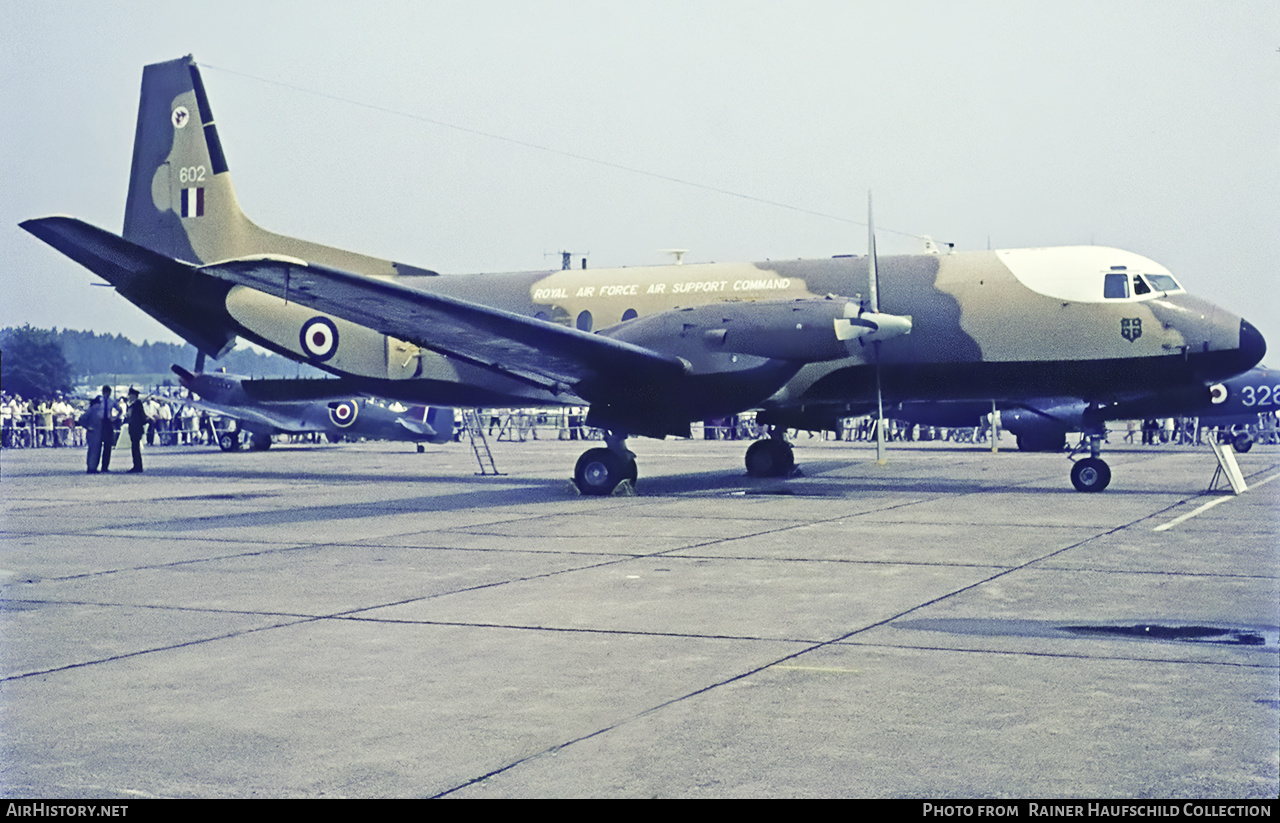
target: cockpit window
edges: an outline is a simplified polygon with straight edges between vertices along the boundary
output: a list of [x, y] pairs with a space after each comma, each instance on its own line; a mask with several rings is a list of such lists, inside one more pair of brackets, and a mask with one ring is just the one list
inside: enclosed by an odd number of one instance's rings
[[1144, 276], [1155, 290], [1164, 292], [1171, 291], [1179, 291], [1181, 287], [1172, 276], [1157, 274], [1148, 274]]
[[1104, 297], [1108, 299], [1121, 299], [1129, 297], [1128, 275], [1123, 273], [1109, 273], [1105, 275], [1104, 290]]
[[1134, 274], [1132, 278], [1133, 280], [1133, 292], [1135, 296], [1139, 296], [1151, 293], [1151, 289], [1143, 279], [1141, 275]]

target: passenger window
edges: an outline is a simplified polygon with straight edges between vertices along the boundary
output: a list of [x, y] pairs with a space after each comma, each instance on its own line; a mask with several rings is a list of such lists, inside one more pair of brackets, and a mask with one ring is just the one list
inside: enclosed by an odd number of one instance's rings
[[637, 311], [633, 309], [629, 308], [623, 314], [621, 318], [623, 322], [635, 319], [638, 315]]
[[576, 322], [576, 327], [580, 330], [587, 332], [592, 331], [593, 320], [591, 312], [583, 310], [578, 316]]
[[1105, 275], [1104, 290], [1104, 298], [1111, 299], [1120, 299], [1129, 297], [1128, 284], [1128, 275], [1121, 273], [1109, 273]]
[[1135, 274], [1133, 277], [1133, 291], [1135, 296], [1147, 294], [1151, 292], [1151, 288], [1146, 283], [1141, 276]]

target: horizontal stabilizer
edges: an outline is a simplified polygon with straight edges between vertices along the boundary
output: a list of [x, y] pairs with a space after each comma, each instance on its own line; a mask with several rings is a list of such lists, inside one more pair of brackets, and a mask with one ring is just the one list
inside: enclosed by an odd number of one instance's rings
[[202, 352], [215, 358], [229, 350], [235, 339], [226, 317], [209, 306], [221, 307], [228, 287], [196, 276], [190, 267], [75, 218], [57, 216], [30, 220], [20, 223], [22, 228], [112, 284], [120, 294]]
[[412, 433], [426, 438], [430, 438], [436, 436], [436, 430], [424, 421], [411, 419], [402, 416], [395, 419], [396, 423]]

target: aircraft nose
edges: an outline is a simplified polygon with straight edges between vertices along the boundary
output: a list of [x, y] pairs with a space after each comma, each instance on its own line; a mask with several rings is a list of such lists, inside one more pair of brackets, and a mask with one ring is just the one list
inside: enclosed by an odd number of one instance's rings
[[1244, 371], [1258, 364], [1264, 357], [1267, 349], [1265, 340], [1260, 332], [1251, 324], [1247, 321], [1242, 319], [1240, 324], [1239, 351], [1242, 363], [1248, 363], [1241, 369]]

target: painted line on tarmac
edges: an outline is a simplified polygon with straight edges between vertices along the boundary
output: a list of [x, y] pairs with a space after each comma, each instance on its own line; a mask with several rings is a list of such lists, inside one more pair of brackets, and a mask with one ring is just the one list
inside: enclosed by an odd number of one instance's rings
[[[1154, 532], [1161, 532], [1172, 528], [1198, 515], [1219, 504], [1235, 499], [1237, 495], [1230, 495], [1217, 498], [1210, 501], [1153, 529]], [[1280, 473], [1276, 473], [1254, 484], [1249, 488], [1254, 489], [1280, 477]]]

